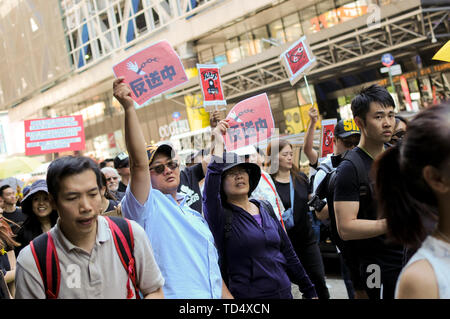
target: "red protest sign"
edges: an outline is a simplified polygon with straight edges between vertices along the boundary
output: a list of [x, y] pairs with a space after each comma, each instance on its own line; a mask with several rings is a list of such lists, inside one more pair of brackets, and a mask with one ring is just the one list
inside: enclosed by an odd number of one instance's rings
[[144, 104], [149, 99], [170, 89], [188, 81], [188, 79], [179, 57], [167, 41], [161, 41], [142, 50], [123, 60], [112, 68], [116, 77], [124, 76], [126, 82], [130, 87], [132, 91], [131, 97], [140, 105]]
[[268, 98], [266, 93], [263, 93], [240, 102], [233, 107], [226, 118], [230, 126], [225, 137], [225, 144], [227, 151], [231, 151], [241, 147], [254, 144], [268, 139], [273, 133], [275, 126]]
[[200, 84], [202, 89], [203, 97], [204, 102], [203, 103], [204, 107], [214, 105], [226, 105], [226, 100], [225, 102], [219, 71], [219, 65], [209, 65], [197, 64], [197, 68], [199, 73], [200, 80]]
[[315, 57], [311, 53], [306, 41], [306, 36], [303, 36], [301, 39], [292, 45], [284, 52], [280, 56], [285, 68], [288, 73], [291, 84], [292, 85], [305, 73], [307, 69], [311, 67], [315, 61]]
[[82, 115], [75, 115], [55, 118], [51, 118], [27, 120], [24, 121], [25, 133], [25, 153], [27, 156], [58, 152], [84, 150], [85, 148], [85, 139], [83, 121]]
[[320, 152], [320, 156], [319, 161], [321, 161], [327, 157], [328, 155], [333, 153], [333, 147], [334, 129], [337, 123], [337, 119], [326, 119], [328, 120], [323, 120], [321, 123], [321, 129]]

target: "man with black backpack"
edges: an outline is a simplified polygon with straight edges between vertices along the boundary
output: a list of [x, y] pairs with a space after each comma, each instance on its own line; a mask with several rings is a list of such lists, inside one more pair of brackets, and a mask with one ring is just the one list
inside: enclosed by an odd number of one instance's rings
[[360, 131], [353, 119], [347, 120], [340, 120], [335, 127], [333, 140], [334, 148], [334, 155], [328, 157], [321, 162], [313, 179], [313, 195], [309, 205], [315, 209], [315, 213], [318, 219], [324, 222], [329, 220], [329, 227], [330, 237], [334, 245], [336, 245], [341, 263], [341, 271], [346, 287], [348, 295], [350, 299], [356, 298], [360, 298], [364, 289], [359, 287], [356, 281], [354, 285], [350, 278], [348, 268], [343, 258], [344, 250], [344, 243], [340, 238], [337, 231], [333, 203], [335, 174], [337, 165], [340, 161], [343, 154], [357, 146], [360, 139]]
[[352, 260], [348, 267], [359, 270], [359, 276], [370, 299], [393, 299], [396, 281], [402, 267], [403, 255], [403, 248], [385, 242], [385, 234], [387, 230], [386, 220], [377, 218], [377, 203], [374, 197], [372, 182], [369, 174], [374, 159], [384, 151], [385, 143], [389, 142], [392, 136], [395, 122], [394, 102], [389, 92], [384, 88], [377, 85], [373, 85], [361, 91], [352, 101], [351, 106], [355, 121], [361, 132], [361, 139], [359, 145], [346, 153], [336, 171], [334, 206], [337, 229], [342, 240], [346, 241], [347, 251], [351, 252]]

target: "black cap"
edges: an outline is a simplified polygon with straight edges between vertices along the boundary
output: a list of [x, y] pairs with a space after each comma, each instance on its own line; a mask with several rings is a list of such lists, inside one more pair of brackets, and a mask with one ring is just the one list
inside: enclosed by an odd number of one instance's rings
[[358, 127], [354, 121], [354, 119], [350, 119], [352, 120], [340, 120], [335, 127], [334, 134], [334, 136], [341, 138], [345, 138], [350, 136], [356, 134], [360, 135], [360, 131]]
[[249, 177], [249, 197], [256, 188], [260, 180], [261, 176], [261, 169], [257, 164], [244, 162], [236, 153], [230, 152], [224, 154], [223, 158], [225, 162], [225, 164], [222, 170], [222, 176], [229, 170], [234, 167], [238, 166], [242, 167], [248, 171]]
[[128, 154], [124, 153], [126, 152], [120, 152], [114, 159], [114, 168], [117, 169], [123, 168], [125, 167], [129, 167], [129, 159]]

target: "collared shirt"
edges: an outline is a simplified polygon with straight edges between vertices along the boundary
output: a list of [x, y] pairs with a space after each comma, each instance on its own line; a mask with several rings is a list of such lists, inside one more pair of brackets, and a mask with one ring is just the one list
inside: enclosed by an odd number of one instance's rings
[[[84, 250], [72, 244], [62, 232], [58, 222], [50, 231], [54, 241], [60, 265], [61, 280], [58, 298], [79, 299], [111, 299], [126, 299], [128, 276], [117, 252], [108, 223], [104, 217], [98, 216], [98, 221], [96, 240], [94, 246], [90, 254]], [[134, 253], [136, 268], [137, 285], [144, 296], [158, 289], [164, 285], [164, 280], [153, 255], [152, 248], [143, 228], [131, 221], [134, 240]], [[16, 299], [46, 299], [43, 283], [33, 256], [30, 246], [28, 244], [20, 253], [17, 260], [16, 277]]]
[[152, 244], [156, 260], [165, 279], [163, 290], [166, 298], [193, 299], [216, 299], [222, 297], [222, 279], [218, 262], [218, 255], [212, 234], [205, 219], [196, 211], [185, 205], [185, 198], [179, 194], [176, 202], [172, 196], [152, 188], [145, 204], [141, 205], [136, 199], [128, 187], [122, 203], [122, 211], [125, 217], [135, 220], [144, 228]]

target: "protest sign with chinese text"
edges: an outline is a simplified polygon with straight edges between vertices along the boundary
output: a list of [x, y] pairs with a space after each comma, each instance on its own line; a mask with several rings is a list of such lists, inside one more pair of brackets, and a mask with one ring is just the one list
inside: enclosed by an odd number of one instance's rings
[[[219, 71], [219, 65], [211, 65], [197, 64], [197, 69], [198, 69], [203, 96], [203, 105], [206, 111], [210, 111], [215, 109], [219, 105], [226, 105], [226, 103], [223, 92]], [[209, 107], [214, 105], [214, 108]]]
[[166, 41], [160, 41], [138, 52], [116, 64], [113, 68], [113, 72], [117, 78], [121, 76], [125, 77], [125, 81], [130, 87], [132, 92], [131, 96], [138, 105], [142, 105], [151, 98], [188, 81], [188, 79], [180, 59], [169, 43]]
[[83, 121], [82, 115], [76, 115], [54, 118], [24, 120], [25, 134], [25, 153], [27, 156], [58, 152], [84, 150], [85, 148], [85, 139]]
[[264, 93], [259, 95], [249, 98], [240, 102], [233, 107], [226, 118], [230, 126], [225, 137], [225, 144], [227, 151], [232, 151], [241, 147], [258, 143], [267, 139], [273, 134], [275, 127], [274, 121], [270, 107], [269, 101], [266, 93]]
[[280, 56], [281, 61], [285, 68], [288, 74], [291, 85], [294, 85], [300, 78], [300, 77], [304, 76], [307, 70], [308, 69], [313, 66], [317, 59], [313, 56], [306, 40], [306, 36], [304, 36], [292, 45], [284, 52]]
[[320, 149], [319, 162], [323, 161], [328, 155], [333, 153], [333, 149], [334, 145], [333, 143], [334, 133], [334, 129], [337, 123], [337, 119], [325, 119], [327, 120], [322, 120], [321, 125], [322, 126], [320, 142]]

